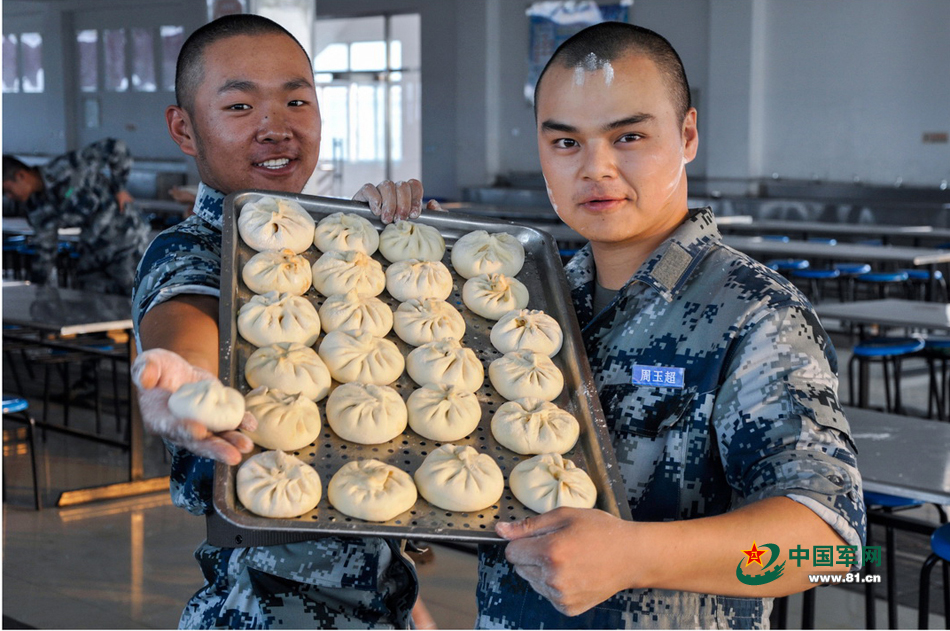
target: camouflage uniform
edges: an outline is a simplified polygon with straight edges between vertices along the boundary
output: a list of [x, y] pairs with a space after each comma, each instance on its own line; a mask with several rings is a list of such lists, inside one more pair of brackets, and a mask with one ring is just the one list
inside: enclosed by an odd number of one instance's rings
[[123, 141], [109, 138], [56, 158], [38, 168], [45, 188], [29, 197], [27, 217], [35, 232], [33, 239], [37, 257], [32, 262], [31, 281], [46, 283], [55, 265], [58, 248], [58, 228], [81, 227], [81, 232], [77, 246], [78, 260], [76, 274], [79, 287], [93, 291], [126, 295], [131, 295], [135, 269], [148, 243], [149, 227], [137, 209], [130, 203], [121, 212], [114, 195], [125, 188], [133, 161]]
[[[589, 244], [570, 261], [566, 269], [585, 344], [635, 521], [666, 521], [717, 515], [769, 497], [786, 496], [807, 506], [835, 529], [849, 545], [863, 545], [867, 523], [849, 425], [837, 400], [837, 356], [806, 298], [779, 275], [722, 243], [711, 210], [696, 210], [652, 255], [600, 313], [593, 313], [594, 263]], [[743, 598], [652, 589], [622, 591], [590, 611], [575, 617], [563, 616], [516, 574], [504, 559], [504, 546], [483, 546], [480, 551], [478, 627], [487, 628], [765, 628], [772, 599]], [[682, 388], [633, 384], [634, 365], [685, 369]]]
[[[418, 593], [418, 581], [413, 566], [396, 541], [379, 538], [332, 537], [268, 547], [221, 548], [202, 542], [195, 554], [207, 583], [186, 605], [180, 621], [180, 628], [409, 628], [409, 615]], [[194, 215], [158, 236], [150, 245], [138, 269], [133, 297], [133, 313], [136, 335], [143, 315], [151, 308], [181, 293], [219, 296], [221, 265], [221, 230], [223, 195], [202, 184], [199, 188]], [[198, 516], [212, 513], [213, 462], [171, 445], [171, 493], [175, 504]]]

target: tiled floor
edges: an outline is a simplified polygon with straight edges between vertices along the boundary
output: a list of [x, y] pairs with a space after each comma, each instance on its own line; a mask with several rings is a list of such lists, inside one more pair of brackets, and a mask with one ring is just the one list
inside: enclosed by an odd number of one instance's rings
[[[59, 509], [52, 507], [60, 490], [124, 481], [127, 454], [115, 448], [49, 434], [45, 447], [47, 457], [40, 472], [46, 508], [38, 512], [30, 508], [31, 481], [22, 428], [4, 423], [4, 459], [7, 499], [3, 507], [3, 612], [5, 628], [14, 628], [19, 623], [28, 627], [58, 629], [175, 628], [183, 604], [203, 582], [191, 553], [204, 536], [204, 521], [172, 506], [166, 493]], [[475, 619], [474, 592], [476, 565], [472, 555], [436, 545], [434, 561], [419, 566], [425, 601], [440, 628], [470, 629]], [[817, 627], [853, 629], [864, 627], [864, 599], [861, 593], [828, 586], [817, 591]], [[926, 552], [926, 541], [900, 546], [898, 580], [902, 603], [916, 603], [917, 572]], [[904, 383], [908, 406], [920, 410], [925, 406], [926, 376], [913, 371]], [[160, 442], [151, 439], [147, 448], [146, 475], [164, 475], [167, 471]], [[916, 610], [911, 606], [900, 607], [900, 628], [916, 627]], [[791, 599], [789, 627], [800, 627], [800, 597]], [[878, 602], [879, 627], [887, 621], [883, 601]], [[942, 609], [936, 585], [932, 597], [934, 611]], [[918, 510], [918, 517], [934, 520], [935, 510]], [[73, 421], [79, 425], [92, 422], [88, 412]], [[931, 627], [943, 627], [943, 618], [931, 615]], [[848, 354], [840, 353], [843, 367]], [[933, 574], [939, 585], [939, 571]]]

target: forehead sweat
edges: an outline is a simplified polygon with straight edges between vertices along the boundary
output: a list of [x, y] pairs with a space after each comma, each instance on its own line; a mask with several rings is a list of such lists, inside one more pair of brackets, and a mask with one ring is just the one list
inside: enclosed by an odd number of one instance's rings
[[591, 52], [574, 66], [574, 84], [581, 87], [587, 79], [588, 74], [602, 69], [604, 82], [609, 86], [613, 79], [614, 73], [613, 68], [609, 61], [598, 57], [596, 53]]

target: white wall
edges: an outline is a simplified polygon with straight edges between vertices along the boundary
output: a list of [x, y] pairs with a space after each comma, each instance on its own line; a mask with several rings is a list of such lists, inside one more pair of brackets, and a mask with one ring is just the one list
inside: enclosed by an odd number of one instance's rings
[[[690, 174], [743, 179], [764, 177], [811, 178], [891, 184], [900, 176], [905, 184], [936, 186], [950, 175], [950, 144], [922, 145], [921, 133], [950, 131], [950, 1], [933, 0], [636, 0], [631, 10], [633, 22], [654, 29], [669, 38], [683, 58], [700, 110], [700, 155], [690, 167]], [[538, 170], [533, 114], [523, 95], [529, 35], [525, 0], [317, 0], [317, 16], [336, 17], [412, 12], [422, 14], [422, 173], [428, 194], [456, 199], [464, 186], [489, 185], [499, 173]], [[129, 0], [6, 0], [3, 4], [5, 32], [18, 22], [41, 23], [48, 66], [46, 95], [3, 95], [4, 150], [32, 153], [54, 153], [75, 146], [75, 106], [68, 101], [69, 77], [62, 77], [62, 47], [55, 34], [72, 32], [70, 12], [106, 7], [129, 8]], [[109, 116], [109, 130], [129, 136], [138, 156], [180, 158], [164, 130], [161, 112], [170, 99], [159, 93], [132, 111]], [[148, 0], [184, 24], [189, 32], [205, 20], [203, 0]]]

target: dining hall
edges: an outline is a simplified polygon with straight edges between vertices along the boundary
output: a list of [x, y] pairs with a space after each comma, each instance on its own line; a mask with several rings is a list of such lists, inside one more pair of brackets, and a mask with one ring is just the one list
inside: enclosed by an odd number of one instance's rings
[[313, 628], [521, 629], [694, 628], [863, 629], [950, 628], [950, 74], [950, 4], [942, 0], [6, 0], [2, 3], [3, 315], [2, 628], [18, 629]]

